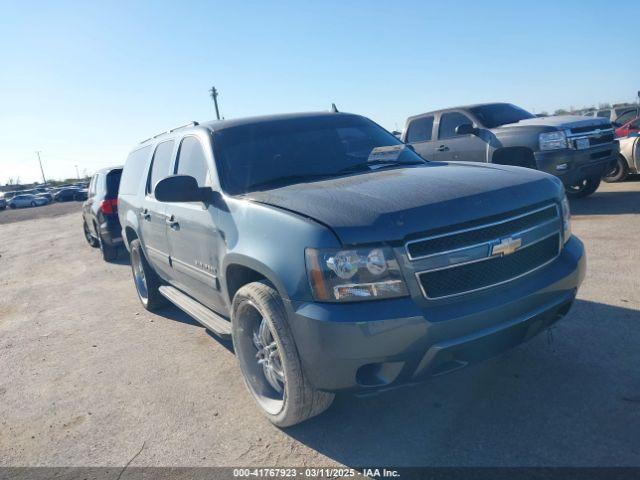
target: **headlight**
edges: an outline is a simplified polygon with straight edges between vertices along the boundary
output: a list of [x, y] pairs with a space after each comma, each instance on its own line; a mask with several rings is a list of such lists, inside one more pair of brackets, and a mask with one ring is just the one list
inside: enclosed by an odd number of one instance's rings
[[551, 150], [562, 149], [567, 148], [567, 140], [564, 131], [553, 131], [555, 132], [541, 133], [539, 136], [539, 146], [541, 151], [547, 150]]
[[341, 249], [325, 249], [321, 250], [310, 248], [305, 249], [307, 270], [311, 287], [316, 300], [330, 302], [344, 302], [398, 297], [406, 296], [408, 292], [397, 262], [391, 249], [387, 247], [377, 247], [375, 248]]
[[566, 194], [561, 201], [561, 205], [563, 222], [563, 238], [565, 244], [571, 236], [571, 228], [570, 209], [568, 200]]

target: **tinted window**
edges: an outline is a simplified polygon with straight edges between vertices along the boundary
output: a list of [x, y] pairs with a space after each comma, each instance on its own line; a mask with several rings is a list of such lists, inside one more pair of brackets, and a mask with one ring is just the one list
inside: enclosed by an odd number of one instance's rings
[[439, 133], [439, 139], [444, 139], [456, 137], [457, 135], [455, 132], [456, 127], [463, 124], [469, 124], [473, 123], [468, 117], [460, 113], [456, 112], [452, 112], [443, 114], [440, 118]]
[[175, 173], [183, 175], [188, 175], [194, 177], [198, 182], [199, 187], [208, 185], [208, 165], [204, 151], [200, 142], [196, 137], [188, 136], [183, 139], [180, 146]]
[[126, 161], [120, 184], [120, 193], [127, 195], [135, 195], [137, 192], [141, 181], [143, 181], [145, 165], [150, 152], [151, 146], [146, 146], [146, 147], [136, 150], [130, 153]]
[[228, 193], [235, 194], [258, 189], [266, 189], [328, 177], [369, 172], [373, 168], [392, 167], [399, 163], [424, 165], [424, 161], [390, 133], [364, 117], [341, 115], [332, 115], [267, 121], [222, 129], [214, 133], [214, 150], [223, 187]]
[[469, 109], [477, 118], [484, 127], [489, 128], [495, 128], [503, 125], [515, 123], [527, 119], [534, 118], [534, 115], [521, 108], [511, 104], [499, 103], [473, 107]]
[[432, 132], [434, 120], [434, 116], [429, 116], [427, 117], [419, 118], [411, 122], [409, 126], [406, 139], [408, 143], [427, 141], [431, 140], [432, 136]]
[[163, 142], [157, 145], [153, 158], [151, 168], [151, 173], [149, 181], [147, 185], [147, 193], [151, 193], [158, 182], [172, 174], [171, 168], [172, 156], [174, 144], [174, 140]]
[[615, 123], [619, 125], [623, 125], [628, 122], [632, 121], [634, 119], [638, 116], [638, 114], [636, 110], [629, 110], [621, 114], [616, 118]]
[[601, 110], [596, 113], [596, 116], [600, 117], [609, 118], [610, 116], [610, 110]]
[[122, 170], [118, 168], [117, 170], [113, 170], [108, 173], [106, 177], [106, 184], [107, 196], [113, 198], [117, 197], [119, 189], [119, 185], [121, 180]]

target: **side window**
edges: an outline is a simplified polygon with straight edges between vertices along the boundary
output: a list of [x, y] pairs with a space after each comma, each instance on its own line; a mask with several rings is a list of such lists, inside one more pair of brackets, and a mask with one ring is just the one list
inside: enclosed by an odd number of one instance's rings
[[151, 146], [146, 146], [130, 153], [127, 159], [124, 167], [120, 184], [120, 194], [127, 195], [136, 195], [144, 177], [144, 171], [148, 157], [150, 153]]
[[97, 174], [92, 177], [89, 187], [88, 194], [89, 198], [90, 197], [94, 196], [96, 193], [96, 184], [98, 176]]
[[457, 136], [455, 132], [456, 127], [463, 124], [474, 124], [467, 116], [457, 112], [450, 112], [442, 115], [440, 119], [439, 130], [439, 139], [444, 139], [453, 138]]
[[157, 182], [163, 179], [171, 174], [171, 166], [174, 141], [170, 140], [158, 144], [153, 157], [149, 179], [147, 186], [146, 193], [152, 193]]
[[434, 120], [434, 116], [429, 116], [427, 117], [419, 118], [411, 122], [408, 129], [407, 136], [407, 142], [410, 143], [428, 141], [432, 140], [432, 132]]
[[208, 185], [208, 174], [209, 170], [204, 150], [199, 140], [195, 137], [191, 136], [187, 136], [181, 141], [177, 162], [175, 169], [175, 173], [183, 175], [188, 175], [193, 177], [198, 181], [198, 185], [202, 187]]

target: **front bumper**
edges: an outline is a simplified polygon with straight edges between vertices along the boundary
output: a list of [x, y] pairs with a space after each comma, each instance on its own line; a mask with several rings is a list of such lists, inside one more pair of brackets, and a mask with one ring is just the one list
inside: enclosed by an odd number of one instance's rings
[[[539, 151], [534, 153], [538, 169], [545, 172], [556, 176], [560, 178], [565, 186], [572, 186], [587, 177], [596, 176], [601, 178], [607, 174], [615, 165], [616, 158], [619, 151], [619, 145], [617, 141], [592, 148], [581, 150], [568, 149], [549, 151]], [[566, 165], [566, 169], [562, 167]]]
[[390, 388], [423, 380], [431, 376], [449, 372], [496, 355], [531, 338], [551, 325], [568, 312], [585, 274], [586, 260], [582, 243], [572, 236], [556, 260], [543, 268], [508, 284], [471, 295], [465, 300], [432, 301], [426, 306], [420, 301], [409, 298], [338, 305], [332, 304], [292, 302], [286, 304], [291, 326], [306, 377], [315, 388], [327, 391], [354, 390], [364, 391]]

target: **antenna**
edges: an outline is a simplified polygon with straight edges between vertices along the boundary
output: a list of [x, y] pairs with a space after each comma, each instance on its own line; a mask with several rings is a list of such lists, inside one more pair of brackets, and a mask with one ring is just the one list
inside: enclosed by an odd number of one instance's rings
[[331, 111], [335, 113], [339, 113], [339, 111], [336, 106], [335, 103], [332, 103], [331, 107]]

